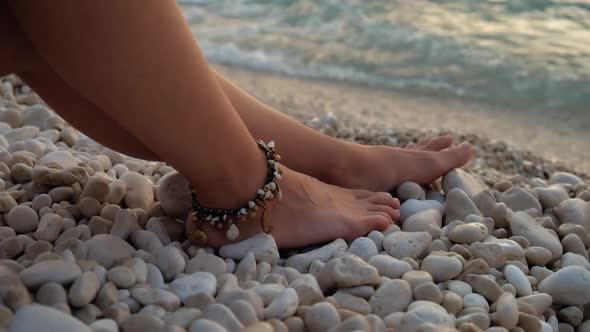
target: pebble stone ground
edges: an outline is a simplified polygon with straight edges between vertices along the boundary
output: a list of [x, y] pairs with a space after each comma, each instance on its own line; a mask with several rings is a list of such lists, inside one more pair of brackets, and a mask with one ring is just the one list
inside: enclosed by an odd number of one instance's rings
[[[126, 331], [440, 331], [590, 331], [590, 203], [589, 177], [502, 143], [463, 133], [450, 133], [459, 139], [474, 142], [478, 157], [463, 170], [450, 171], [442, 180], [426, 188], [407, 181], [395, 190], [402, 203], [401, 222], [382, 232], [374, 231], [349, 243], [339, 239], [323, 245], [280, 252], [271, 236], [263, 234], [217, 249], [194, 247], [185, 240], [181, 220], [187, 209], [186, 181], [167, 164], [132, 159], [101, 146], [76, 131], [42, 103], [38, 97], [14, 76], [1, 78], [0, 93], [0, 331]], [[355, 122], [325, 114], [300, 120], [327, 134], [364, 143], [402, 146], [425, 136], [443, 132], [416, 130], [395, 131], [374, 126], [355, 126]]]

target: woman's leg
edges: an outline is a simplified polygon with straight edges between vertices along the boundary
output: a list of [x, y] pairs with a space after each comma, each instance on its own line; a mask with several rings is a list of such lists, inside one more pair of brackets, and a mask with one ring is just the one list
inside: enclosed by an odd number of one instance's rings
[[452, 137], [446, 136], [425, 139], [407, 149], [379, 146], [365, 146], [339, 140], [312, 129], [259, 101], [217, 73], [215, 74], [226, 95], [250, 131], [258, 137], [277, 140], [284, 151], [295, 151], [286, 155], [284, 161], [289, 167], [332, 184], [349, 188], [356, 188], [380, 191], [389, 191], [402, 182], [411, 180], [424, 184], [429, 184], [450, 170], [462, 166], [470, 160], [472, 153], [471, 145], [465, 144], [452, 148]]
[[[235, 193], [233, 199], [239, 202], [248, 199], [250, 190], [255, 190], [263, 179], [264, 162], [248, 132], [212, 76], [192, 37], [188, 35], [183, 21], [178, 19], [180, 13], [172, 1], [82, 2], [71, 0], [57, 3], [48, 1], [12, 1], [14, 13], [35, 47], [44, 59], [64, 80], [90, 102], [99, 107], [124, 129], [153, 151], [158, 157], [168, 161], [198, 187], [209, 187], [216, 184]], [[226, 154], [243, 161], [244, 169], [238, 170], [227, 160]], [[186, 151], [185, 146], [195, 144], [203, 151]], [[207, 195], [216, 196], [214, 189]], [[109, 128], [102, 128], [106, 136]], [[229, 147], [225, 140], [233, 143]]]
[[[224, 92], [252, 134], [266, 140], [275, 139], [285, 153], [284, 163], [293, 169], [330, 183], [346, 187], [376, 190], [390, 190], [403, 180], [413, 180], [425, 183], [437, 178], [449, 169], [461, 166], [470, 158], [467, 150], [453, 149], [438, 153], [433, 153], [451, 146], [452, 140], [448, 137], [428, 139], [415, 146], [417, 150], [425, 150], [434, 152], [412, 153], [394, 148], [373, 148], [350, 143], [335, 139], [314, 130], [283, 114], [267, 106], [246, 93], [214, 71], [216, 78]], [[57, 107], [65, 119], [103, 144], [130, 155], [146, 159], [157, 159], [158, 157], [134, 137], [123, 129], [107, 114], [99, 110], [93, 103], [82, 97], [67, 84], [38, 56], [28, 54], [27, 57], [37, 59], [35, 69], [20, 74], [35, 90], [51, 99], [51, 104]], [[431, 159], [420, 168], [413, 167], [402, 169], [397, 166]], [[32, 46], [24, 44], [23, 50], [31, 54]], [[18, 32], [25, 37], [13, 38], [21, 41], [27, 39], [23, 32]], [[111, 128], [107, 133], [98, 129], [104, 127]]]
[[20, 27], [6, 1], [0, 1], [0, 31], [2, 31], [3, 41], [0, 45], [0, 76], [15, 73], [24, 80], [50, 104], [55, 106], [63, 117], [71, 124], [78, 128], [82, 129], [84, 133], [94, 138], [104, 145], [114, 148], [118, 151], [135, 157], [152, 160], [157, 157], [151, 151], [114, 121], [105, 113], [75, 91], [69, 86], [64, 81], [45, 61], [35, 50], [28, 37]]
[[[187, 177], [195, 187], [204, 204], [214, 207], [238, 207], [251, 199], [264, 180], [266, 165], [263, 155], [210, 70], [184, 20], [174, 0], [153, 0], [106, 2], [81, 2], [77, 0], [49, 1], [21, 0], [10, 3], [21, 26], [41, 56], [64, 81], [82, 96], [105, 113], [144, 145]], [[283, 167], [285, 171], [282, 183], [285, 200], [276, 203], [271, 216], [275, 226], [274, 235], [280, 247], [300, 246], [339, 237], [353, 238], [374, 229], [383, 229], [400, 214], [394, 210], [400, 203], [388, 194], [338, 188]], [[261, 230], [255, 222], [240, 230], [243, 238]], [[212, 235], [213, 245], [223, 244], [222, 236]]]
[[149, 160], [155, 160], [159, 159], [152, 151], [115, 121], [111, 117], [85, 98], [81, 96], [68, 85], [47, 65], [38, 70], [20, 73], [19, 76], [51, 105], [55, 105], [60, 115], [72, 125], [80, 129], [86, 134], [105, 146], [110, 147], [129, 156]]

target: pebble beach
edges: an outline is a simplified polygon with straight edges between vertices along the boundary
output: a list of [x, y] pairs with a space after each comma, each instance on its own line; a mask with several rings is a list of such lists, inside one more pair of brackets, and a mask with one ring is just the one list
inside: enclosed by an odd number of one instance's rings
[[[590, 176], [582, 140], [571, 140], [579, 154], [568, 159], [558, 147], [568, 145], [567, 136], [551, 133], [555, 145], [544, 150], [525, 138], [534, 133], [524, 130], [507, 135], [507, 141], [477, 128], [431, 119], [419, 112], [424, 102], [406, 112], [396, 111], [389, 118], [374, 111], [382, 104], [361, 101], [351, 106], [343, 103], [357, 95], [330, 95], [332, 88], [318, 89], [302, 102], [301, 96], [317, 83], [292, 80], [279, 95], [275, 76], [255, 75], [229, 67], [217, 68], [264, 101], [329, 135], [360, 143], [403, 146], [431, 135], [446, 134], [473, 143], [477, 156], [463, 169], [453, 170], [429, 187], [407, 181], [391, 192], [401, 200], [401, 220], [383, 232], [374, 231], [349, 243], [341, 239], [296, 250], [278, 250], [272, 235], [262, 234], [217, 249], [193, 246], [185, 238], [183, 221], [191, 202], [186, 180], [166, 163], [134, 159], [104, 147], [72, 128], [15, 76], [0, 78], [0, 332], [57, 331], [105, 332], [288, 331], [491, 331], [590, 331]], [[405, 125], [406, 121], [393, 122], [394, 116], [398, 119], [416, 118], [417, 128]], [[408, 99], [395, 107], [408, 106]]]

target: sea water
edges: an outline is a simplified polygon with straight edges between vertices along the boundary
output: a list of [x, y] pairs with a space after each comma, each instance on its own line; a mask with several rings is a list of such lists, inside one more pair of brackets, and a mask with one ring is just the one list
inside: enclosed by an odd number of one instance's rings
[[522, 104], [559, 110], [590, 109], [590, 0], [493, 0], [488, 1], [466, 0], [357, 0], [180, 0], [185, 16], [194, 28], [201, 47], [209, 61], [303, 77], [337, 80], [387, 88], [432, 92], [508, 104]]

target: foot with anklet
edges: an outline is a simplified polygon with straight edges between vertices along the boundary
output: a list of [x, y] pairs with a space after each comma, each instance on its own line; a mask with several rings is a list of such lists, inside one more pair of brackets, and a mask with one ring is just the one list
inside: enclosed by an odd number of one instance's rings
[[[252, 213], [253, 201], [241, 208], [236, 208], [240, 222], [235, 224], [231, 222], [216, 224], [210, 219], [225, 220], [227, 211], [219, 210], [217, 215], [203, 216], [206, 222], [200, 222], [190, 215], [187, 221], [187, 233], [206, 237], [207, 245], [215, 247], [244, 239], [264, 231], [271, 231], [267, 227], [272, 224], [272, 235], [280, 248], [294, 248], [328, 241], [337, 238], [351, 240], [375, 230], [382, 231], [399, 218], [399, 201], [386, 191], [368, 190], [363, 188], [391, 188], [402, 182], [410, 180], [425, 184], [430, 183], [451, 169], [461, 166], [471, 158], [472, 151], [470, 144], [464, 144], [451, 148], [452, 140], [445, 136], [437, 138], [422, 140], [408, 150], [388, 147], [370, 147], [362, 146], [366, 154], [367, 161], [378, 157], [380, 162], [390, 166], [389, 171], [392, 175], [384, 174], [378, 175], [366, 168], [365, 172], [338, 179], [349, 187], [358, 187], [363, 189], [349, 189], [325, 183], [315, 178], [294, 171], [276, 162], [277, 170], [280, 166], [280, 180], [270, 179], [280, 185], [281, 199], [271, 199], [262, 206], [255, 206], [259, 213]], [[259, 190], [256, 197], [264, 197], [264, 190], [268, 188], [268, 183]], [[412, 167], [420, 163], [423, 167]]]

